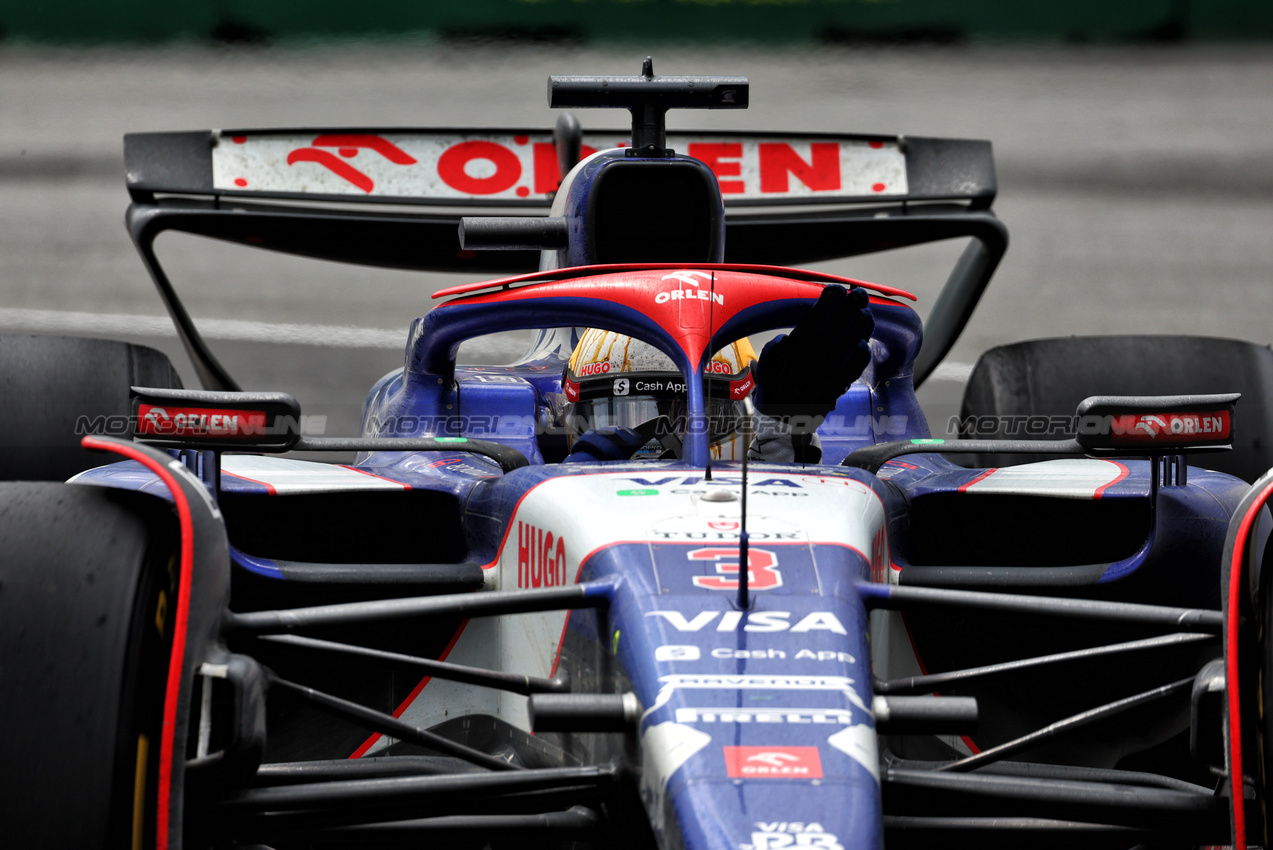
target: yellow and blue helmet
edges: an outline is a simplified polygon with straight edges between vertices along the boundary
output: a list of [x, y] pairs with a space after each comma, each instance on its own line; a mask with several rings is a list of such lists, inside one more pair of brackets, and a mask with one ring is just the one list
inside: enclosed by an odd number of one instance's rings
[[[669, 356], [648, 343], [611, 331], [587, 329], [572, 354], [563, 377], [563, 389], [567, 403], [566, 420], [568, 445], [588, 430], [614, 426], [633, 428], [660, 416], [668, 416], [677, 435], [685, 434], [687, 417], [685, 380]], [[705, 389], [712, 458], [724, 460], [741, 460], [745, 449], [740, 432], [744, 419], [752, 414], [750, 396], [755, 384], [751, 368], [757, 356], [748, 338], [741, 338], [716, 353], [704, 369]], [[665, 449], [654, 439], [634, 455], [638, 458], [659, 457]]]

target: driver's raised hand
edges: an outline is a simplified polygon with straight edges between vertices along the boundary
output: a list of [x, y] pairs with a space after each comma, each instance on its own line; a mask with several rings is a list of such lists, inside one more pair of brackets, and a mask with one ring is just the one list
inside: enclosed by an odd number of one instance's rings
[[627, 460], [651, 438], [631, 428], [613, 426], [600, 429], [588, 431], [574, 441], [570, 454], [562, 461], [566, 463], [593, 463], [601, 461], [612, 461]]
[[869, 341], [874, 325], [865, 290], [859, 287], [847, 290], [835, 284], [825, 288], [812, 309], [789, 334], [777, 336], [764, 346], [755, 370], [757, 385], [753, 403], [762, 414], [791, 425], [794, 433], [809, 432], [834, 408], [839, 398], [861, 374], [870, 360]]

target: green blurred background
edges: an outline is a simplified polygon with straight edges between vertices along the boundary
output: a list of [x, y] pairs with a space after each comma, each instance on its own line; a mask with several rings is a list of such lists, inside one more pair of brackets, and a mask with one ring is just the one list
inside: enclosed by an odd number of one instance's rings
[[467, 0], [354, 2], [337, 0], [0, 0], [0, 37], [10, 43], [102, 44], [189, 41], [289, 43], [340, 38], [497, 39], [579, 43], [663, 40], [846, 43], [958, 43], [965, 42], [1152, 43], [1265, 40], [1273, 36], [1273, 0], [1055, 0], [1046, 3], [1017, 0]]

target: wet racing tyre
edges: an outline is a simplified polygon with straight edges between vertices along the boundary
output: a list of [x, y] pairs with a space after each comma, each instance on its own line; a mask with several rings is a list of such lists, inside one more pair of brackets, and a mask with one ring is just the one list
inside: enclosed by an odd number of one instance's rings
[[131, 412], [130, 386], [177, 388], [183, 386], [168, 357], [156, 349], [128, 343], [87, 338], [4, 334], [0, 336], [0, 442], [0, 480], [36, 480], [63, 481], [86, 469], [115, 459], [80, 449], [80, 438], [88, 433], [130, 437], [127, 418]]
[[174, 568], [179, 542], [169, 503], [153, 496], [82, 485], [35, 482], [0, 482], [0, 661], [0, 813], [6, 847], [118, 848], [154, 846], [160, 738], [171, 637], [170, 569]]
[[[991, 439], [1063, 439], [1074, 436], [1073, 426], [1066, 428], [1065, 418], [1072, 418], [1080, 401], [1094, 395], [1170, 395], [1242, 392], [1234, 413], [1234, 450], [1196, 458], [1193, 462], [1252, 482], [1273, 465], [1273, 350], [1266, 346], [1223, 338], [1154, 335], [1150, 336], [1093, 336], [1032, 340], [992, 348], [980, 356], [965, 388], [960, 420], [964, 438]], [[1001, 466], [1049, 458], [1027, 455], [976, 456], [970, 467]]]

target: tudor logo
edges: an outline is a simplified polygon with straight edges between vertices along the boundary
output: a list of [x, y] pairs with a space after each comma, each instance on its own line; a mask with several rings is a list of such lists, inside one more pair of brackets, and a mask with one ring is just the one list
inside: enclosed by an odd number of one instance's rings
[[740, 523], [736, 521], [711, 521], [707, 523], [710, 528], [717, 531], [734, 531], [738, 530]]
[[727, 746], [723, 748], [727, 775], [732, 778], [821, 779], [823, 775], [818, 748], [814, 746], [782, 747], [742, 746]]

